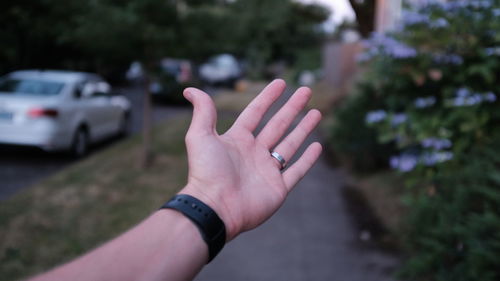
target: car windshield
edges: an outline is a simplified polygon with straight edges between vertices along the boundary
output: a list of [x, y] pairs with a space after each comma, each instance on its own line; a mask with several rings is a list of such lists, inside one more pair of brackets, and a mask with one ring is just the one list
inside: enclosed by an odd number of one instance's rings
[[50, 96], [59, 94], [63, 87], [65, 83], [57, 82], [40, 80], [22, 79], [11, 78], [8, 78], [0, 80], [0, 94], [12, 94], [33, 95]]
[[209, 63], [217, 67], [222, 68], [227, 68], [234, 67], [235, 63], [235, 61], [233, 57], [225, 55], [220, 55], [222, 56], [216, 56], [209, 60]]

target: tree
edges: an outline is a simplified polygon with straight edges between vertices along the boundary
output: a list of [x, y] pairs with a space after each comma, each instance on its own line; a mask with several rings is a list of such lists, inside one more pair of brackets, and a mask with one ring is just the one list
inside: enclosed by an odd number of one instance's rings
[[74, 1], [53, 0], [39, 1], [20, 0], [18, 1], [10, 0], [0, 1], [0, 23], [2, 27], [0, 30], [0, 35], [2, 46], [0, 49], [0, 59], [2, 63], [0, 67], [0, 72], [5, 72], [19, 68], [35, 67], [37, 68], [60, 67], [72, 57], [78, 57], [82, 54], [73, 47], [61, 41], [59, 35], [72, 26], [69, 23], [73, 15], [84, 9], [85, 3], [79, 4]]
[[176, 54], [181, 57], [186, 57], [200, 62], [212, 55], [219, 53], [235, 53], [237, 48], [236, 43], [231, 12], [226, 5], [214, 4], [210, 5], [206, 4], [204, 5], [198, 5], [191, 7], [184, 13], [180, 14], [180, 27], [178, 30], [178, 46]]
[[377, 0], [349, 0], [350, 3], [356, 15], [357, 27], [362, 37], [367, 38], [375, 29], [375, 20], [376, 6]]
[[265, 66], [273, 61], [282, 60], [293, 63], [299, 52], [309, 48], [317, 48], [323, 36], [318, 26], [328, 18], [329, 13], [327, 9], [322, 6], [314, 4], [307, 5], [287, 0], [240, 0], [234, 2], [230, 7], [232, 16], [231, 20], [237, 53], [247, 59], [250, 65], [257, 73], [261, 73]]
[[96, 66], [101, 72], [106, 71], [106, 67], [112, 66], [124, 62], [128, 63], [134, 59], [141, 61], [145, 69], [144, 90], [143, 129], [143, 144], [142, 163], [143, 167], [148, 167], [152, 159], [151, 150], [151, 106], [149, 86], [150, 76], [155, 70], [155, 65], [161, 58], [170, 53], [174, 53], [176, 48], [176, 37], [178, 25], [177, 8], [175, 1], [144, 0], [126, 1], [116, 0], [88, 1], [88, 10], [74, 18], [76, 29], [67, 31], [63, 38], [69, 42], [77, 43], [87, 54], [93, 58]]

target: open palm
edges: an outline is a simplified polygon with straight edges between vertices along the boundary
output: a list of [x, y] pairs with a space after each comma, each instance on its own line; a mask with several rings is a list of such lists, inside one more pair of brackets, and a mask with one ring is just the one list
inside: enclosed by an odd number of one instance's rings
[[300, 158], [286, 170], [282, 170], [281, 163], [270, 155], [270, 151], [276, 151], [287, 160], [291, 158], [305, 139], [321, 120], [321, 114], [316, 110], [310, 110], [293, 131], [280, 142], [283, 136], [295, 118], [305, 106], [310, 98], [312, 92], [305, 87], [298, 89], [283, 107], [274, 115], [257, 136], [253, 134], [265, 113], [283, 92], [286, 86], [283, 80], [275, 80], [266, 87], [243, 111], [230, 129], [223, 136], [217, 133], [215, 127], [217, 114], [212, 100], [207, 94], [197, 89], [189, 88], [185, 90], [184, 95], [194, 106], [193, 119], [186, 137], [189, 165], [188, 185], [180, 192], [196, 197], [213, 208], [225, 223], [228, 242], [240, 233], [252, 229], [264, 222], [281, 206], [289, 192], [313, 165], [321, 152], [321, 146], [318, 142], [311, 144]]

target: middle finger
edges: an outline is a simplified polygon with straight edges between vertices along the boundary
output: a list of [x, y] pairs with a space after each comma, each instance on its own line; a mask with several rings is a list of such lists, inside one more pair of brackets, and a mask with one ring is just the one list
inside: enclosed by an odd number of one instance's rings
[[296, 117], [305, 106], [309, 100], [311, 96], [311, 90], [306, 87], [302, 87], [297, 90], [281, 109], [276, 113], [257, 136], [257, 140], [269, 149], [273, 147], [281, 138], [289, 127]]

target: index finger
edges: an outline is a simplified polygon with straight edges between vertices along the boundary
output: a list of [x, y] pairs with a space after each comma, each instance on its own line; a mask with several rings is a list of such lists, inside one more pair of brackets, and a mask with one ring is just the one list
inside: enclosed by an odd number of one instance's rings
[[276, 79], [266, 86], [256, 98], [252, 100], [248, 106], [244, 109], [235, 122], [233, 126], [235, 128], [240, 127], [245, 129], [251, 132], [255, 130], [260, 122], [262, 118], [272, 104], [276, 101], [286, 88], [286, 84], [284, 80], [280, 79]]

